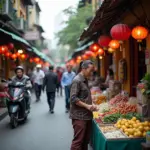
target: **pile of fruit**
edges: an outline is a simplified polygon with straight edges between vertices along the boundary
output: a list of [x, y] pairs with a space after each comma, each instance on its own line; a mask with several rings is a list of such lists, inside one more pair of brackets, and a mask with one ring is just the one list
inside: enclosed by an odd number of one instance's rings
[[111, 104], [109, 105], [117, 105], [119, 103], [124, 103], [128, 102], [128, 98], [127, 97], [120, 94], [117, 95], [113, 98], [111, 99], [109, 103]]
[[146, 121], [144, 122], [140, 122], [139, 119], [138, 121], [136, 117], [134, 117], [130, 120], [125, 119], [117, 120], [119, 121], [115, 124], [115, 128], [116, 127], [122, 130], [127, 136], [131, 138], [136, 137], [144, 137], [146, 136], [146, 132], [149, 131], [150, 131], [150, 122]]
[[104, 102], [106, 102], [106, 96], [101, 94], [99, 95], [98, 95], [95, 101], [95, 104], [99, 105]]
[[110, 123], [108, 124], [113, 123], [115, 123], [119, 120], [117, 119], [123, 118], [127, 119], [131, 119], [135, 116], [137, 119], [141, 119], [142, 117], [140, 114], [136, 113], [128, 113], [123, 115], [119, 113], [114, 113], [116, 114], [107, 115], [103, 118], [103, 122], [106, 123]]
[[107, 103], [101, 103], [98, 107], [99, 113], [104, 113], [109, 111], [110, 109], [109, 104]]

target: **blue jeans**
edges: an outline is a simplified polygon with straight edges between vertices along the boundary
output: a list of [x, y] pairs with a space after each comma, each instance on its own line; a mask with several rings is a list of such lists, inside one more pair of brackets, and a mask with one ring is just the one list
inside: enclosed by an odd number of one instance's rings
[[66, 105], [66, 109], [69, 109], [70, 107], [70, 86], [65, 86], [65, 99]]

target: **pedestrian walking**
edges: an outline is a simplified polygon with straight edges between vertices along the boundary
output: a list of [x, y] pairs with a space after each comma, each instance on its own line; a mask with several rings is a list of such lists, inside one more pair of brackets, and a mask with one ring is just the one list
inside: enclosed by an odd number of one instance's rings
[[54, 113], [55, 99], [55, 94], [58, 81], [57, 74], [53, 72], [54, 68], [55, 67], [51, 66], [49, 68], [49, 72], [45, 75], [43, 85], [43, 92], [45, 88], [46, 85], [47, 100], [49, 107], [49, 111], [52, 113]]
[[88, 80], [90, 76], [94, 69], [94, 65], [93, 65], [92, 61], [88, 60], [85, 61], [80, 64], [81, 72], [75, 77], [71, 86], [71, 97], [70, 101], [71, 105], [70, 110], [70, 118], [72, 119], [72, 123], [74, 131], [74, 137], [72, 141], [71, 150], [88, 150], [88, 144], [90, 140], [91, 137], [92, 123], [93, 116], [92, 111], [98, 110], [96, 109], [98, 108], [94, 105], [92, 105], [92, 102], [90, 90], [88, 86]]
[[70, 108], [70, 89], [72, 82], [73, 78], [74, 80], [75, 74], [72, 70], [72, 66], [70, 65], [67, 66], [67, 71], [63, 73], [62, 79], [61, 80], [61, 84], [62, 86], [65, 90], [65, 99], [66, 109], [66, 113], [68, 113], [68, 111]]
[[41, 65], [37, 65], [36, 68], [36, 69], [33, 74], [34, 90], [35, 88], [36, 101], [39, 101], [40, 99], [41, 93], [43, 82], [44, 77], [45, 75], [43, 71], [41, 69]]
[[57, 75], [58, 79], [57, 90], [57, 94], [58, 96], [60, 91], [60, 96], [62, 96], [62, 88], [61, 84], [62, 74], [63, 74], [60, 67], [59, 66], [56, 70]]

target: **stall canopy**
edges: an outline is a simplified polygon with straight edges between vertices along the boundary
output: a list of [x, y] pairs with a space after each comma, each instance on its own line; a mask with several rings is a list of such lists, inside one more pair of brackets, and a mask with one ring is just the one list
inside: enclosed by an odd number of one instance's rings
[[129, 6], [132, 6], [138, 1], [134, 0], [104, 0], [104, 1], [98, 10], [97, 9], [96, 15], [92, 21], [87, 29], [85, 29], [80, 37], [79, 41], [83, 40], [88, 37], [93, 35], [94, 34], [99, 31], [101, 31], [105, 32], [106, 26], [111, 26], [117, 22], [118, 22], [121, 16], [128, 10], [132, 11], [132, 7]]
[[72, 57], [76, 57], [74, 56], [79, 55], [87, 49], [90, 45], [94, 43], [93, 41], [90, 42], [84, 45], [83, 46], [76, 49], [73, 54]]
[[51, 63], [49, 64], [54, 65], [54, 63], [51, 59], [41, 52], [34, 47], [32, 47], [34, 53], [38, 56], [45, 61]]

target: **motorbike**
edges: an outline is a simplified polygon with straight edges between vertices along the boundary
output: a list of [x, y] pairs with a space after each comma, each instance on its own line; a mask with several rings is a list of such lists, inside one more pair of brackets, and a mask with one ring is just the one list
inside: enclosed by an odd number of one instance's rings
[[26, 88], [25, 84], [24, 84], [21, 82], [12, 83], [10, 80], [8, 83], [8, 89], [6, 93], [7, 93], [7, 100], [6, 102], [8, 110], [8, 113], [10, 117], [10, 124], [12, 128], [16, 128], [17, 127], [19, 122], [22, 121], [26, 121], [29, 113], [30, 113], [30, 104], [31, 96], [30, 91]]

